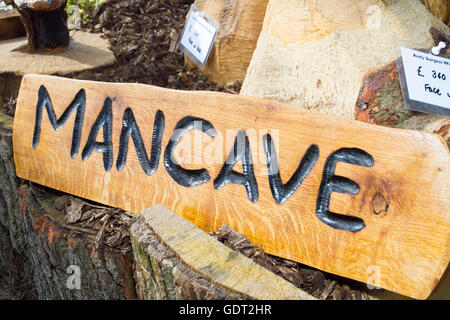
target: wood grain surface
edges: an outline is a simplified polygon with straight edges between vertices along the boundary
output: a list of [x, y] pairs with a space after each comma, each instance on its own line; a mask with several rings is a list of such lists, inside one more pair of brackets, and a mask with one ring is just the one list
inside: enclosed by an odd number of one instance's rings
[[296, 287], [291, 283], [276, 275], [240, 253], [232, 250], [219, 241], [180, 217], [162, 205], [158, 205], [142, 211], [142, 217], [148, 227], [152, 229], [163, 244], [167, 246], [189, 269], [193, 270], [210, 281], [231, 291], [239, 293], [252, 299], [273, 300], [315, 300], [314, 297]]
[[[442, 138], [436, 135], [398, 129], [386, 128], [309, 112], [271, 100], [218, 93], [177, 91], [139, 84], [119, 84], [82, 81], [42, 75], [26, 75], [23, 79], [18, 99], [13, 131], [14, 157], [18, 176], [55, 189], [137, 213], [156, 204], [162, 204], [205, 231], [217, 230], [224, 222], [245, 235], [254, 243], [261, 244], [266, 252], [416, 298], [427, 298], [444, 272], [450, 259], [449, 166], [449, 150]], [[320, 220], [317, 211], [322, 208], [317, 204], [323, 178], [336, 185], [342, 180], [331, 176], [330, 155], [341, 148], [360, 149], [372, 157], [373, 167], [340, 162], [336, 163], [335, 175], [353, 180], [360, 188], [354, 194], [331, 192], [329, 211], [362, 219], [365, 227], [354, 232], [336, 229]], [[127, 161], [120, 172], [116, 168], [124, 112], [127, 107], [132, 109], [146, 148], [150, 153], [155, 117], [158, 110], [163, 111], [165, 127], [162, 137], [162, 148], [158, 166], [153, 174], [146, 175], [136, 155], [133, 139], [129, 138]], [[245, 130], [249, 138], [258, 192], [257, 200], [251, 201], [243, 185], [230, 183], [217, 190], [214, 184], [232, 147], [238, 130]], [[189, 169], [206, 169], [211, 177], [207, 182], [194, 187], [185, 187], [175, 182], [166, 168], [164, 157], [173, 132], [179, 121], [188, 116], [205, 119], [213, 125], [216, 133], [214, 139], [198, 130], [189, 131], [175, 148], [174, 157], [182, 167]], [[315, 145], [319, 151], [317, 161], [296, 191], [280, 205], [276, 203], [271, 191], [262, 138], [269, 131], [276, 149], [281, 179], [285, 184], [292, 177], [308, 148]], [[57, 117], [61, 116], [81, 89], [85, 89], [86, 105], [78, 153], [71, 159], [71, 149], [75, 111], [60, 130], [54, 131], [44, 107], [39, 142], [33, 149], [33, 142], [38, 96], [41, 85], [47, 90]], [[82, 154], [93, 126], [108, 96], [112, 107], [112, 139], [113, 163], [110, 171], [106, 172], [103, 154], [94, 150], [83, 162]], [[98, 130], [97, 142], [102, 143], [106, 126]], [[236, 172], [242, 172], [239, 161], [233, 168]], [[322, 171], [328, 162], [328, 170]]]

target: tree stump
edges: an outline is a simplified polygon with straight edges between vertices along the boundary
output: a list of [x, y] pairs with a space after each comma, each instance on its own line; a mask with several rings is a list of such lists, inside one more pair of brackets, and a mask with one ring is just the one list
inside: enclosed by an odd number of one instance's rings
[[15, 174], [15, 169], [13, 160], [12, 143], [12, 119], [0, 112], [0, 213], [0, 278], [7, 279], [8, 285], [13, 285], [20, 281], [23, 273], [22, 269], [28, 267], [25, 263], [21, 269], [20, 265], [24, 260], [18, 252], [22, 252], [22, 231], [20, 227], [19, 216], [19, 205], [20, 201], [19, 196], [19, 180]]
[[430, 12], [449, 26], [450, 26], [450, 1], [446, 0], [421, 0], [421, 1], [430, 11]]
[[[234, 0], [230, 1], [220, 0], [196, 0], [194, 4], [214, 20], [220, 23], [220, 27], [213, 47], [209, 58], [202, 73], [206, 74], [209, 78], [220, 86], [225, 86], [228, 84], [232, 84], [236, 81], [243, 81], [257, 42], [266, 10], [267, 0]], [[186, 63], [188, 67], [192, 67], [193, 63], [186, 59]]]
[[[16, 298], [24, 297], [43, 299], [123, 299], [136, 297], [133, 273], [133, 262], [131, 250], [123, 252], [98, 245], [98, 231], [86, 230], [66, 222], [64, 212], [57, 209], [59, 196], [45, 191], [41, 188], [21, 184], [15, 173], [12, 151], [12, 119], [2, 114], [0, 120], [0, 192], [0, 278], [9, 279], [9, 287], [25, 286], [21, 289], [11, 293]], [[76, 282], [78, 274], [80, 277], [79, 288]]]
[[133, 224], [131, 231], [134, 255], [136, 263], [136, 276], [138, 297], [142, 299], [288, 299], [297, 299], [310, 300], [314, 298], [241, 254], [232, 250], [209, 235], [163, 206], [159, 205], [143, 211], [137, 222]]
[[242, 95], [256, 96], [276, 99], [303, 108], [347, 118], [354, 118], [354, 107], [365, 76], [390, 64], [400, 56], [399, 46], [428, 50], [435, 45], [432, 29], [449, 38], [450, 29], [435, 17], [417, 0], [408, 1], [404, 0], [387, 1], [369, 0], [360, 1], [352, 0], [341, 1], [337, 4], [333, 1], [315, 1], [271, 0], [268, 5], [263, 27], [241, 91]]
[[[387, 66], [370, 74], [365, 76], [355, 107], [355, 115], [356, 119], [362, 121], [384, 126], [398, 128], [423, 131], [440, 135], [447, 143], [450, 148], [450, 119], [446, 117], [425, 114], [406, 109], [402, 93], [401, 85], [399, 78], [397, 64], [393, 62]], [[450, 57], [450, 50], [448, 50], [447, 56]]]

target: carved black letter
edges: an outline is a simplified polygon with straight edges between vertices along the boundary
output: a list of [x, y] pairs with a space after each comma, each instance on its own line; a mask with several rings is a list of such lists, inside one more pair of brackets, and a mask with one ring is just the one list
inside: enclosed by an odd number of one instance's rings
[[[112, 100], [108, 97], [104, 100], [104, 104], [95, 122], [92, 127], [85, 146], [82, 153], [82, 160], [85, 161], [90, 155], [94, 150], [98, 152], [103, 153], [103, 157], [104, 167], [107, 172], [111, 169], [113, 162], [113, 154], [112, 131]], [[97, 142], [96, 140], [99, 130], [103, 125], [103, 136], [104, 142]]]
[[207, 134], [213, 139], [216, 135], [216, 131], [211, 123], [204, 119], [188, 116], [179, 121], [176, 126], [169, 142], [166, 147], [164, 157], [164, 164], [167, 171], [172, 178], [179, 184], [185, 187], [194, 187], [210, 181], [210, 175], [206, 169], [194, 170], [188, 170], [181, 167], [173, 157], [173, 152], [184, 134], [185, 134], [191, 130], [198, 129]]
[[356, 148], [341, 148], [330, 155], [327, 159], [324, 166], [322, 181], [319, 190], [316, 207], [316, 213], [319, 219], [326, 224], [336, 229], [354, 232], [357, 232], [365, 228], [365, 224], [363, 220], [357, 217], [333, 213], [329, 211], [329, 204], [332, 191], [333, 192], [357, 194], [360, 189], [357, 183], [345, 177], [334, 175], [337, 161], [367, 167], [371, 167], [375, 164], [372, 156], [363, 150]]
[[42, 113], [43, 107], [45, 106], [51, 125], [56, 131], [61, 129], [66, 122], [73, 111], [73, 110], [77, 109], [74, 124], [71, 149], [71, 158], [75, 158], [77, 156], [81, 137], [86, 101], [85, 89], [81, 89], [75, 96], [73, 100], [63, 113], [59, 119], [57, 119], [50, 97], [45, 87], [42, 85], [38, 92], [38, 100], [36, 108], [36, 115], [35, 122], [32, 145], [35, 150], [39, 143], [41, 131]]
[[[249, 141], [245, 131], [239, 130], [236, 137], [233, 148], [229, 154], [226, 161], [214, 182], [214, 189], [220, 189], [229, 183], [240, 184], [244, 186], [251, 202], [258, 202], [258, 188], [253, 169], [253, 162], [251, 156]], [[243, 174], [237, 172], [232, 169], [238, 161], [242, 161], [242, 166]]]
[[319, 149], [317, 145], [311, 145], [306, 152], [294, 173], [287, 183], [283, 185], [280, 175], [276, 150], [270, 134], [263, 135], [263, 143], [267, 161], [269, 183], [273, 197], [276, 203], [281, 205], [282, 204], [291, 197], [300, 186], [303, 181], [311, 171], [319, 158]]
[[121, 171], [126, 163], [128, 148], [129, 137], [131, 136], [133, 140], [137, 156], [144, 171], [148, 175], [152, 175], [158, 168], [161, 151], [161, 143], [165, 124], [165, 120], [163, 112], [159, 110], [156, 113], [154, 123], [150, 159], [148, 158], [145, 146], [138, 126], [131, 108], [127, 108], [124, 113], [123, 117], [118, 154], [116, 165], [117, 170]]

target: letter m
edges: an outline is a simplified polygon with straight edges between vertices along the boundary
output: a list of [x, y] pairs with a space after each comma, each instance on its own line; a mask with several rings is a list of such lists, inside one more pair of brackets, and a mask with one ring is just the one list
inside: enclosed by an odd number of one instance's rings
[[43, 108], [45, 107], [51, 124], [54, 130], [56, 131], [61, 129], [67, 121], [71, 114], [75, 109], [77, 110], [75, 118], [72, 140], [71, 151], [71, 158], [75, 158], [77, 156], [80, 143], [86, 103], [86, 94], [84, 89], [79, 90], [75, 97], [68, 107], [65, 110], [59, 119], [57, 119], [51, 100], [46, 88], [42, 85], [39, 89], [38, 94], [38, 100], [36, 108], [36, 114], [33, 138], [32, 145], [35, 150], [39, 143], [41, 131], [41, 127]]

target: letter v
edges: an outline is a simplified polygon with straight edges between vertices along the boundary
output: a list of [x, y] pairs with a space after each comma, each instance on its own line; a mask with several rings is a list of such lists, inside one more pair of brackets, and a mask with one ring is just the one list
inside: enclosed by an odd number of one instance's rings
[[272, 194], [276, 203], [281, 205], [291, 197], [300, 186], [305, 178], [306, 178], [313, 168], [319, 157], [319, 149], [317, 145], [311, 145], [306, 152], [293, 175], [286, 184], [283, 184], [280, 175], [277, 156], [274, 143], [270, 135], [268, 134], [263, 136], [263, 144], [267, 161], [269, 183]]

